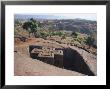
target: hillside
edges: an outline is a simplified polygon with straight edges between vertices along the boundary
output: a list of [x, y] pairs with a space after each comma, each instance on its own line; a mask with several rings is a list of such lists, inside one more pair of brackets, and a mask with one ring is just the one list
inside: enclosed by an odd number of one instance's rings
[[97, 23], [98, 22], [89, 20], [81, 19], [37, 19], [31, 18], [25, 19], [27, 18], [23, 19], [15, 19], [14, 26], [14, 72], [16, 76], [34, 76], [38, 75], [43, 76], [47, 75], [52, 76], [54, 75], [59, 76], [67, 75], [67, 76], [71, 75], [75, 76], [76, 75], [85, 76], [83, 75], [93, 76], [97, 75], [97, 27]]
[[[97, 47], [97, 22], [95, 21], [80, 19], [59, 19], [61, 20], [57, 19], [35, 19], [31, 18], [30, 20], [26, 19], [24, 20], [19, 19], [15, 19], [15, 28], [14, 33], [15, 37], [22, 36], [29, 37], [27, 36], [32, 37], [41, 38], [45, 39], [49, 37], [51, 38], [51, 36], [57, 36], [61, 37], [62, 40], [67, 38], [71, 38], [69, 39], [65, 41], [67, 41], [66, 44], [67, 42], [68, 44], [68, 40], [71, 40], [71, 43], [70, 41], [69, 44], [73, 44], [77, 45], [76, 44], [80, 45], [84, 47], [86, 45], [91, 46], [96, 49]], [[33, 27], [32, 25], [33, 23]], [[62, 42], [61, 40], [60, 42]]]
[[[95, 34], [96, 36], [97, 28], [97, 23], [98, 22], [89, 20], [81, 19], [65, 19], [67, 20], [63, 19], [59, 20], [55, 19], [54, 20], [48, 19], [37, 19], [36, 18], [37, 24], [38, 22], [40, 27], [45, 29], [46, 27], [46, 29], [57, 30], [66, 30], [67, 31], [78, 32], [90, 35]], [[15, 19], [15, 23], [16, 21], [20, 21], [22, 23], [24, 21], [28, 21], [28, 19], [22, 20], [24, 19]]]

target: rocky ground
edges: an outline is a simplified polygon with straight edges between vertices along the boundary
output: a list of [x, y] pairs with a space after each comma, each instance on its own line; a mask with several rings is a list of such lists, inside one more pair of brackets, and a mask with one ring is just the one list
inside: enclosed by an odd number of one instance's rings
[[[56, 67], [52, 65], [47, 64], [38, 60], [32, 59], [29, 55], [27, 51], [26, 53], [26, 47], [28, 47], [30, 45], [39, 45], [43, 46], [56, 47], [68, 47], [75, 50], [80, 54], [81, 54], [84, 60], [87, 64], [91, 70], [96, 76], [97, 74], [97, 63], [96, 56], [87, 52], [82, 49], [77, 48], [77, 47], [64, 44], [58, 44], [57, 42], [53, 42], [48, 40], [44, 40], [40, 38], [36, 39], [35, 38], [31, 39], [29, 39], [25, 42], [22, 42], [18, 40], [20, 39], [16, 39], [15, 44], [14, 60], [14, 75], [17, 76], [83, 76], [85, 75], [78, 72], [69, 70]], [[22, 50], [16, 51], [16, 48], [22, 48]]]
[[15, 53], [14, 57], [15, 55], [14, 69], [15, 67], [14, 71], [14, 75], [17, 76], [81, 76], [82, 75], [83, 77], [83, 74], [77, 72], [64, 69], [56, 67], [52, 65], [47, 64], [38, 60], [34, 60], [30, 58], [28, 58], [30, 57], [24, 54], [19, 53]]

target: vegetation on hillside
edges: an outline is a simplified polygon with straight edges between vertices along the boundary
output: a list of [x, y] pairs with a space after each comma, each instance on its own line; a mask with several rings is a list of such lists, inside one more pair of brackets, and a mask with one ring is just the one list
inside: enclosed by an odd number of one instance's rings
[[[71, 20], [68, 21], [69, 23], [69, 21], [75, 25], [77, 27], [75, 28], [70, 26], [72, 26], [71, 24], [65, 25], [66, 24], [62, 22], [67, 22], [67, 21], [68, 20], [64, 21], [63, 21], [59, 23], [56, 23], [59, 21], [54, 20], [56, 21], [45, 21], [41, 22], [36, 20], [32, 18], [31, 19], [23, 21], [15, 20], [15, 24], [14, 27], [15, 25], [14, 35], [16, 36], [20, 35], [19, 36], [29, 37], [40, 38], [47, 39], [49, 37], [51, 38], [53, 36], [59, 36], [61, 38], [60, 41], [58, 37], [57, 41], [58, 40], [57, 42], [64, 43], [77, 46], [78, 47], [85, 49], [90, 51], [90, 49], [94, 49], [90, 52], [94, 52], [92, 53], [96, 54], [96, 49], [97, 47], [96, 42], [97, 44], [96, 31], [94, 26], [93, 29], [91, 25], [87, 30], [87, 25], [85, 25], [85, 22], [89, 26], [89, 24], [92, 24], [93, 26], [97, 23], [96, 22], [88, 21], [84, 20], [84, 21], [81, 20], [80, 22], [79, 20], [75, 22], [76, 21], [71, 22]], [[82, 25], [86, 27], [83, 27], [83, 29], [82, 29]], [[83, 21], [84, 23], [82, 23]]]

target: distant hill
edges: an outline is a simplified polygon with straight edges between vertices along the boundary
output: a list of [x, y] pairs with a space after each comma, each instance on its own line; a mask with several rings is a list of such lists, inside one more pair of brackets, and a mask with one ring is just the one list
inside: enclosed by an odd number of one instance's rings
[[60, 17], [61, 16], [46, 15], [36, 15], [38, 16], [34, 15], [15, 15], [15, 20], [21, 21], [24, 22], [30, 19], [31, 18], [35, 19], [39, 24], [40, 22], [40, 26], [43, 28], [49, 29], [53, 30], [51, 29], [58, 30], [64, 30], [68, 31], [77, 32], [83, 33], [89, 35], [95, 34], [96, 36], [97, 30], [97, 23], [98, 22], [84, 19], [77, 18], [75, 19], [63, 19], [65, 18], [64, 16]]

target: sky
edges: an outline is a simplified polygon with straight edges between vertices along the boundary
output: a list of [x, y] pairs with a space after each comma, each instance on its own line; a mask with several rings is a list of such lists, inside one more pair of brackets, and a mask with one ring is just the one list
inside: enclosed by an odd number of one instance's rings
[[26, 18], [24, 19], [29, 18], [33, 18], [46, 19], [79, 19], [77, 18], [83, 19], [96, 21], [97, 19], [97, 15], [94, 13], [82, 13], [68, 14], [63, 13], [61, 14], [55, 14], [57, 13], [53, 14], [42, 14], [38, 13], [40, 14], [15, 14], [15, 18]]

